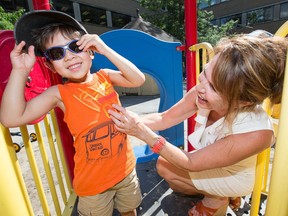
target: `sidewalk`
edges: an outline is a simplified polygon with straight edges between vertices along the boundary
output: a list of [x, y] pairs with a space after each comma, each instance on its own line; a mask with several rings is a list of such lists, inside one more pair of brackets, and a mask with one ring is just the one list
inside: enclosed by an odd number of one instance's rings
[[126, 108], [131, 111], [135, 112], [140, 115], [142, 115], [150, 113], [158, 112], [158, 109], [160, 101], [160, 95], [152, 95], [150, 96], [120, 96], [120, 100], [122, 104], [122, 106]]
[[[151, 96], [121, 96], [120, 99], [122, 106], [126, 108], [127, 110], [132, 111], [136, 113], [140, 116], [151, 113], [159, 112], [158, 111], [160, 101], [160, 97], [159, 95], [153, 96], [155, 95]], [[135, 137], [127, 135], [133, 147], [137, 146], [146, 145], [144, 142]]]

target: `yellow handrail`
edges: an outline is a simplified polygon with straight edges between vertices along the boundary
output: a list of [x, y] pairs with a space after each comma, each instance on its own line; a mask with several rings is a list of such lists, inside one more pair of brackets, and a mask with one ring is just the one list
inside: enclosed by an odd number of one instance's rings
[[[213, 58], [214, 54], [214, 52], [213, 48], [211, 44], [206, 42], [201, 42], [203, 43], [196, 44], [189, 47], [189, 50], [192, 51], [196, 52], [196, 80], [198, 83], [198, 77], [201, 72], [201, 70], [205, 65], [208, 61], [208, 60]], [[200, 51], [202, 51], [201, 54], [202, 56], [200, 60]]]
[[2, 174], [0, 180], [0, 201], [1, 215], [19, 215], [20, 212], [23, 215], [33, 215], [33, 211], [32, 207], [25, 185], [23, 178], [21, 174], [19, 163], [16, 156], [9, 130], [0, 124], [0, 150], [1, 154], [0, 161], [1, 166], [0, 167], [0, 171]]
[[[266, 180], [268, 175], [265, 171], [266, 163], [268, 155], [268, 149], [267, 149], [258, 154], [257, 159], [256, 170], [255, 179], [255, 183], [252, 195], [251, 201], [250, 216], [257, 216], [259, 211], [260, 201], [262, 190], [263, 181], [266, 177]], [[264, 175], [266, 174], [267, 176]]]
[[[57, 215], [61, 215], [61, 212], [59, 203], [55, 187], [49, 161], [45, 148], [43, 139], [42, 134], [39, 123], [34, 125], [35, 130], [37, 137], [39, 147], [44, 167], [48, 182], [51, 193], [53, 200], [54, 205]], [[46, 117], [47, 119], [47, 116]]]
[[[0, 160], [1, 166], [1, 173], [5, 173], [5, 175], [1, 175], [0, 182], [0, 203], [1, 215], [35, 215], [35, 211], [42, 211], [45, 216], [55, 215], [60, 216], [67, 216], [72, 214], [77, 196], [73, 190], [68, 172], [64, 155], [57, 122], [53, 109], [44, 119], [44, 120], [34, 125], [34, 129], [36, 133], [38, 146], [40, 151], [43, 163], [43, 167], [36, 158], [38, 149], [36, 145], [32, 145], [28, 131], [31, 130], [32, 126], [25, 125], [15, 129], [20, 130], [25, 149], [21, 151], [26, 152], [34, 182], [33, 183], [29, 177], [28, 183], [23, 178], [23, 174], [21, 169], [26, 167], [26, 162], [22, 158], [24, 155], [20, 152], [16, 154], [13, 141], [9, 129], [2, 126], [1, 123], [0, 138], [0, 147], [1, 155]], [[26, 184], [30, 184], [30, 183], [35, 184], [38, 196], [42, 209], [36, 209], [38, 203], [31, 203], [32, 197], [29, 197], [27, 189], [31, 192]], [[49, 189], [49, 194], [45, 195], [45, 189], [43, 183], [46, 184], [48, 181]], [[45, 173], [45, 179], [39, 171], [43, 169], [41, 168], [44, 167]], [[20, 165], [17, 157], [20, 153], [21, 161]], [[55, 170], [56, 176], [52, 170], [52, 165]], [[50, 119], [51, 117], [53, 126], [50, 125]], [[58, 184], [56, 184], [55, 178], [57, 177]], [[55, 136], [57, 142], [55, 142], [53, 136]], [[15, 203], [17, 204], [17, 208], [15, 208]], [[52, 160], [49, 159], [51, 154]], [[63, 180], [63, 172], [65, 177]], [[50, 201], [50, 197], [52, 197], [51, 203]], [[53, 134], [51, 129], [53, 127]], [[54, 211], [53, 211], [53, 203], [54, 205]], [[48, 145], [49, 143], [49, 152], [48, 149]]]
[[[269, 190], [269, 194], [267, 202], [266, 216], [288, 216], [288, 174], [287, 170], [288, 158], [287, 156], [288, 148], [287, 142], [288, 138], [287, 134], [288, 128], [287, 120], [288, 118], [288, 99], [287, 101], [288, 95], [288, 67], [286, 63], [286, 67], [285, 73], [286, 75], [284, 79], [284, 85], [282, 97], [281, 108], [279, 123], [277, 139], [275, 150], [274, 159], [272, 169], [271, 180]], [[288, 52], [287, 54], [286, 62], [288, 61]]]
[[22, 135], [25, 148], [28, 159], [34, 179], [38, 193], [39, 197], [42, 207], [44, 215], [50, 216], [49, 215], [51, 214], [48, 205], [47, 200], [46, 200], [43, 186], [39, 172], [39, 171], [36, 160], [34, 154], [32, 145], [29, 138], [28, 131], [26, 126], [22, 126], [20, 127], [21, 135]]
[[51, 115], [52, 124], [53, 126], [57, 145], [59, 154], [60, 156], [61, 163], [63, 167], [63, 170], [67, 186], [68, 190], [72, 193], [73, 189], [72, 190], [72, 186], [68, 172], [67, 163], [66, 165], [65, 157], [63, 149], [63, 146], [61, 141], [60, 132], [57, 122], [56, 115], [54, 110], [52, 110], [50, 111]]
[[47, 135], [47, 137], [49, 145], [52, 158], [56, 174], [59, 185], [60, 190], [62, 198], [62, 200], [65, 204], [67, 202], [67, 198], [65, 190], [65, 185], [64, 187], [63, 179], [61, 174], [61, 170], [59, 165], [56, 151], [55, 146], [53, 141], [53, 137], [50, 125], [50, 122], [47, 116], [44, 119], [44, 123]]

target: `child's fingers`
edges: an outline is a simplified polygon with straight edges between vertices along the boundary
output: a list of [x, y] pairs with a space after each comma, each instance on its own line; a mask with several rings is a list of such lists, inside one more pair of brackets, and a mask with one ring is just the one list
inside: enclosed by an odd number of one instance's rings
[[84, 35], [78, 40], [77, 44], [81, 50], [85, 51], [90, 47], [87, 47], [89, 40], [89, 39], [88, 35]]
[[28, 51], [28, 55], [34, 57], [35, 56], [34, 47], [35, 46], [29, 46]]
[[22, 50], [24, 47], [26, 43], [24, 42], [26, 41], [22, 41], [17, 45], [16, 43], [14, 49], [16, 52], [22, 52]]
[[84, 51], [84, 52], [88, 50], [89, 49], [93, 50], [94, 51], [98, 52], [97, 47], [101, 42], [101, 40], [99, 36], [97, 35], [91, 35], [85, 34], [87, 35], [84, 35], [78, 40], [77, 45], [80, 47], [78, 48]]

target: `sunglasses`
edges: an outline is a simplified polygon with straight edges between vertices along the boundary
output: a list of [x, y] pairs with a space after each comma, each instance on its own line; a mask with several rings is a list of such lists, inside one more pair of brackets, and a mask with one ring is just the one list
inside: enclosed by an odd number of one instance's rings
[[46, 58], [46, 59], [56, 61], [54, 60], [59, 60], [65, 57], [67, 49], [73, 53], [77, 53], [75, 54], [82, 52], [82, 50], [80, 50], [78, 45], [76, 44], [78, 40], [74, 40], [70, 42], [67, 45], [63, 46], [58, 46], [52, 47], [44, 51], [43, 53]]

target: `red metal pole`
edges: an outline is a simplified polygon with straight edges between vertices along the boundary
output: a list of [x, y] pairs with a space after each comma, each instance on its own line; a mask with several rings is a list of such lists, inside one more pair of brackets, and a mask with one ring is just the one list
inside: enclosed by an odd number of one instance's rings
[[50, 10], [50, 5], [49, 0], [33, 0], [34, 11], [35, 10]]
[[[194, 52], [189, 51], [189, 47], [197, 43], [197, 1], [195, 0], [185, 0], [185, 27], [186, 43], [185, 48], [186, 46], [186, 69], [187, 87], [187, 91], [193, 87], [196, 83], [196, 53]], [[194, 120], [195, 116], [192, 116], [192, 117], [188, 119], [188, 125], [187, 123], [188, 131], [188, 135], [193, 132], [195, 124]], [[188, 140], [188, 151], [190, 151], [194, 150], [194, 148], [190, 142]]]

